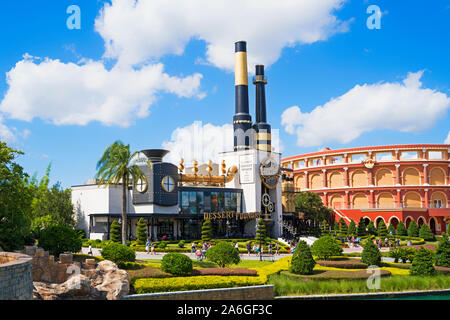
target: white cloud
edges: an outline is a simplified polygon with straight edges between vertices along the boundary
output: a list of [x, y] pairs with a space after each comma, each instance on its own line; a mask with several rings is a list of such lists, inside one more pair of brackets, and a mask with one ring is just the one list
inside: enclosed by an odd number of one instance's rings
[[[221, 126], [216, 126], [208, 123], [203, 125], [201, 121], [197, 121], [187, 126], [178, 128], [173, 131], [169, 141], [162, 142], [162, 147], [170, 151], [164, 160], [178, 165], [180, 159], [184, 158], [185, 164], [190, 165], [195, 158], [201, 164], [205, 163], [210, 159], [214, 162], [218, 163], [218, 156], [220, 152], [233, 151], [233, 128], [232, 124], [225, 124]], [[279, 129], [272, 129], [272, 145], [276, 152], [280, 152], [284, 149], [279, 138]]]
[[450, 105], [450, 99], [446, 94], [431, 89], [423, 88], [420, 79], [424, 71], [414, 72], [410, 72], [402, 83], [397, 82], [357, 85], [346, 93], [337, 98], [333, 98], [322, 106], [317, 106], [310, 112], [302, 112], [298, 106], [294, 106], [285, 110], [282, 115], [282, 124], [288, 133], [297, 134], [297, 145], [307, 147], [321, 145], [328, 142], [349, 143], [364, 133], [379, 129], [393, 130], [403, 132], [420, 132], [428, 129], [445, 114]]
[[11, 143], [9, 142], [13, 142], [17, 139], [16, 138], [12, 131], [3, 123], [3, 119], [1, 115], [0, 116], [0, 141], [6, 142]]
[[445, 141], [443, 142], [446, 144], [450, 144], [450, 131], [449, 131], [448, 135]]
[[105, 41], [105, 57], [118, 59], [119, 64], [130, 65], [138, 64], [149, 59], [157, 59], [167, 54], [179, 55], [183, 53], [187, 43], [192, 39], [205, 40], [207, 47], [206, 58], [208, 62], [219, 68], [233, 70], [234, 66], [233, 45], [235, 41], [244, 40], [248, 42], [248, 58], [250, 66], [261, 62], [267, 66], [275, 62], [280, 56], [283, 47], [299, 44], [308, 44], [326, 39], [337, 32], [347, 32], [349, 23], [340, 21], [333, 14], [343, 6], [345, 0], [323, 0], [319, 1], [301, 0], [285, 0], [281, 1], [265, 0], [243, 0], [239, 1], [221, 0], [172, 0], [169, 5], [166, 0], [112, 0], [111, 4], [106, 3], [95, 23], [95, 27]]
[[197, 73], [183, 78], [171, 76], [164, 72], [162, 64], [145, 65], [138, 69], [122, 66], [116, 66], [109, 70], [100, 62], [89, 60], [85, 64], [65, 63], [51, 59], [37, 60], [28, 56], [16, 64], [7, 74], [7, 81], [9, 88], [0, 106], [0, 110], [11, 118], [27, 121], [37, 117], [57, 125], [85, 125], [92, 121], [98, 121], [106, 125], [129, 126], [134, 119], [146, 117], [149, 113], [149, 107], [157, 99], [156, 94], [161, 91], [172, 93], [180, 97], [203, 97], [203, 93], [199, 92], [200, 81], [203, 75]]

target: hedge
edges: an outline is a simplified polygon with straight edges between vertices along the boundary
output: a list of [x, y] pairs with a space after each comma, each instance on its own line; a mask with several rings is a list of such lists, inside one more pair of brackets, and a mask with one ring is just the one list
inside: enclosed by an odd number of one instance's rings
[[251, 268], [257, 271], [258, 276], [199, 276], [183, 277], [157, 278], [136, 279], [132, 283], [137, 294], [176, 291], [197, 290], [204, 289], [225, 288], [243, 286], [247, 286], [262, 285], [266, 283], [269, 275], [276, 273], [282, 270], [288, 270], [291, 259], [291, 257], [285, 257], [267, 266], [259, 268]]

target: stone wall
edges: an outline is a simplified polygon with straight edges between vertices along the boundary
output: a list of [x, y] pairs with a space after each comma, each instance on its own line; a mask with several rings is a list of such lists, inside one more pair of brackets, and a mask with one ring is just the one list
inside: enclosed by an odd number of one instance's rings
[[273, 285], [263, 285], [259, 286], [255, 286], [231, 288], [185, 291], [147, 294], [140, 294], [124, 296], [122, 299], [127, 300], [269, 300], [274, 299], [274, 292]]
[[0, 300], [31, 300], [33, 296], [32, 267], [32, 258], [23, 254], [19, 253], [0, 252]]

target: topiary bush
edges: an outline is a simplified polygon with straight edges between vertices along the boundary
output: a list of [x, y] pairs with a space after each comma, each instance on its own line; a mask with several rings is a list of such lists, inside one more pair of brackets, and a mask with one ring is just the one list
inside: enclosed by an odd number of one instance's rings
[[121, 235], [120, 226], [117, 221], [118, 220], [114, 220], [111, 225], [110, 228], [110, 240], [116, 243], [121, 243]]
[[436, 267], [437, 266], [447, 267], [450, 268], [450, 242], [447, 236], [446, 237], [445, 233], [442, 239], [439, 243], [437, 247], [434, 259], [435, 263]]
[[356, 227], [355, 223], [353, 219], [351, 219], [351, 221], [348, 227], [348, 235], [352, 235], [352, 236], [356, 235]]
[[361, 217], [358, 224], [357, 231], [357, 236], [362, 237], [362, 236], [366, 236], [367, 234], [365, 222], [363, 217]]
[[379, 250], [375, 244], [371, 241], [367, 241], [364, 246], [361, 259], [362, 262], [370, 266], [373, 265], [381, 266], [381, 254]]
[[378, 225], [377, 232], [378, 236], [384, 238], [387, 236], [388, 232], [387, 233], [387, 228], [385, 223], [384, 220], [381, 220]]
[[339, 231], [338, 235], [343, 237], [347, 235], [348, 231], [348, 227], [343, 218], [342, 217], [339, 221]]
[[102, 247], [101, 254], [104, 259], [112, 261], [121, 267], [123, 263], [128, 262], [135, 262], [136, 258], [135, 251], [128, 246], [117, 243], [112, 243]]
[[267, 238], [266, 231], [266, 226], [262, 218], [260, 218], [257, 222], [257, 226], [256, 231], [255, 240], [257, 243], [261, 243], [263, 245], [265, 244], [266, 236]]
[[435, 274], [435, 269], [433, 265], [433, 256], [430, 250], [424, 249], [426, 248], [421, 247], [416, 253], [412, 262], [412, 265], [410, 269], [410, 275], [417, 275], [430, 276]]
[[184, 248], [185, 244], [185, 241], [184, 240], [180, 240], [177, 245], [178, 245], [179, 248]]
[[406, 228], [403, 222], [401, 221], [400, 221], [397, 226], [396, 233], [397, 236], [407, 236], [408, 233]]
[[377, 235], [377, 230], [374, 225], [373, 221], [370, 221], [367, 227], [367, 231], [369, 235]]
[[419, 229], [417, 224], [414, 220], [409, 224], [408, 231], [408, 236], [413, 237], [418, 237], [419, 235]]
[[140, 245], [145, 245], [147, 240], [147, 225], [144, 219], [142, 218], [140, 218], [137, 225], [137, 231], [136, 229], [137, 237], [137, 244]]
[[429, 225], [424, 224], [420, 227], [419, 232], [419, 237], [422, 238], [426, 241], [434, 241], [436, 240], [435, 236], [431, 230], [428, 226]]
[[81, 250], [82, 246], [82, 241], [77, 232], [73, 229], [69, 227], [65, 226], [58, 226], [54, 226], [46, 227], [45, 229], [41, 230], [40, 235], [38, 242], [39, 246], [48, 251], [52, 255], [58, 257], [60, 253], [69, 252], [77, 252]]
[[207, 259], [215, 263], [222, 268], [232, 264], [238, 264], [240, 261], [239, 253], [232, 245], [225, 242], [219, 242], [206, 251], [205, 255]]
[[165, 249], [166, 248], [168, 243], [166, 241], [162, 241], [158, 244], [157, 248], [161, 249]]
[[300, 241], [298, 244], [292, 257], [291, 263], [289, 271], [296, 274], [308, 275], [313, 273], [313, 269], [316, 263], [312, 256], [310, 249], [305, 241]]
[[212, 237], [212, 229], [211, 222], [209, 219], [205, 219], [207, 220], [204, 220], [201, 231], [202, 236], [201, 234], [202, 241], [210, 241]]
[[343, 251], [341, 247], [333, 237], [329, 236], [323, 236], [314, 242], [310, 249], [313, 255], [317, 256], [319, 260], [328, 260], [333, 256], [341, 256]]
[[161, 270], [170, 274], [179, 276], [188, 275], [192, 274], [193, 267], [192, 260], [187, 256], [183, 254], [179, 253], [168, 253], [162, 258], [161, 265]]

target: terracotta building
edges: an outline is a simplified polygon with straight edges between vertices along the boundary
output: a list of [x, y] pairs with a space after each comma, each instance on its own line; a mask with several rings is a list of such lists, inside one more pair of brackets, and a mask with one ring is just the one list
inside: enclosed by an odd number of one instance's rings
[[413, 219], [420, 226], [425, 223], [437, 234], [447, 230], [450, 219], [450, 162], [449, 158], [450, 144], [415, 144], [411, 145], [377, 146], [332, 150], [328, 148], [318, 152], [289, 157], [282, 159], [282, 167], [292, 169], [290, 187], [285, 183], [284, 190], [291, 189], [291, 197], [285, 193], [284, 209], [286, 213], [292, 212], [292, 192], [310, 191], [320, 195], [325, 205], [333, 209], [335, 221], [342, 217], [348, 224], [352, 219], [357, 223], [362, 216], [368, 224], [369, 219], [377, 225], [382, 219], [387, 225], [391, 223], [396, 227], [399, 221], [403, 221], [407, 227]]

